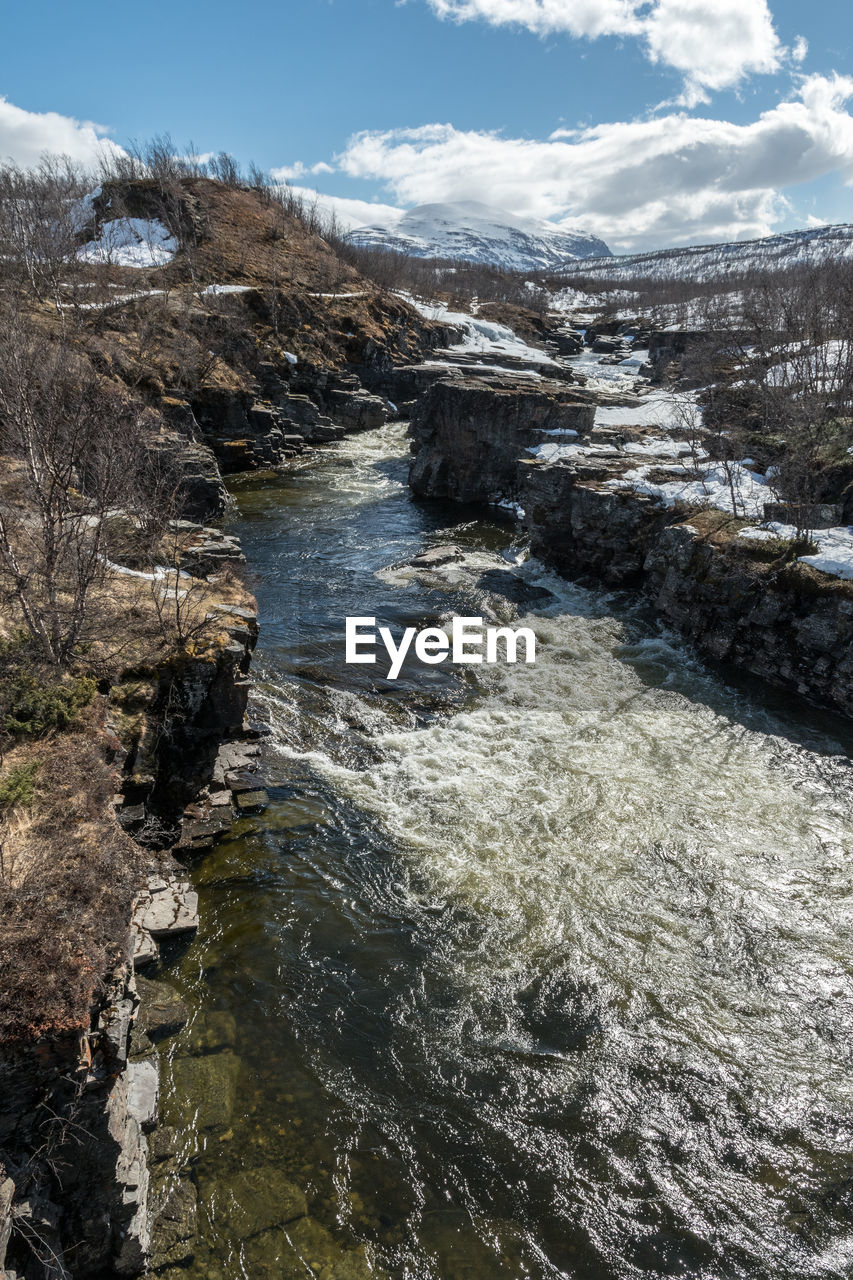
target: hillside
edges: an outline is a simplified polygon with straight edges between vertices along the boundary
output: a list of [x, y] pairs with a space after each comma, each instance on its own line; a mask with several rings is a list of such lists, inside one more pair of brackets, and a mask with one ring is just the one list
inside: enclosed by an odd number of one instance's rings
[[590, 282], [620, 284], [640, 279], [685, 281], [692, 284], [705, 283], [741, 276], [753, 271], [781, 271], [802, 266], [819, 265], [832, 260], [853, 259], [853, 225], [841, 224], [791, 232], [750, 241], [724, 243], [663, 250], [633, 255], [601, 257], [564, 265], [559, 274], [569, 277], [582, 276]]
[[81, 330], [99, 334], [100, 346], [111, 346], [110, 334], [125, 348], [131, 332], [156, 326], [156, 342], [146, 335], [146, 379], [161, 370], [164, 388], [176, 377], [175, 359], [206, 365], [212, 352], [220, 367], [206, 376], [215, 382], [227, 376], [226, 364], [239, 381], [260, 358], [281, 358], [285, 349], [299, 359], [339, 367], [387, 354], [388, 358], [409, 359], [419, 352], [424, 336], [424, 324], [405, 302], [384, 292], [343, 261], [326, 241], [265, 192], [202, 178], [185, 179], [165, 190], [153, 180], [107, 183], [88, 199], [89, 224], [81, 230], [83, 277], [66, 283], [69, 305], [84, 322]]

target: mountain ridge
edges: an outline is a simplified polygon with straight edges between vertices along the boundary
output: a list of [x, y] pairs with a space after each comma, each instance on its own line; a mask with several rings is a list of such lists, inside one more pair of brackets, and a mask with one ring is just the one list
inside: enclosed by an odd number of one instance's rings
[[616, 282], [645, 276], [658, 279], [679, 278], [685, 275], [684, 266], [688, 267], [690, 281], [703, 282], [756, 269], [784, 270], [804, 265], [817, 265], [834, 258], [853, 259], [853, 224], [842, 223], [778, 233], [755, 240], [723, 242], [654, 250], [628, 255], [611, 255], [563, 264], [558, 273], [566, 277], [578, 275]]
[[556, 270], [572, 260], [609, 256], [610, 250], [602, 239], [582, 229], [565, 229], [541, 220], [520, 217], [507, 211], [473, 201], [423, 204], [407, 211], [393, 226], [371, 225], [352, 230], [347, 237], [351, 244], [363, 247], [384, 248], [422, 258], [458, 259], [515, 270]]

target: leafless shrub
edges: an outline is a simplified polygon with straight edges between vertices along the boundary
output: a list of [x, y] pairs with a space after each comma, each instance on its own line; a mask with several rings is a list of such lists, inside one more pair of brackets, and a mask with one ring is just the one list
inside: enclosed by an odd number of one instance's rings
[[4, 493], [0, 502], [0, 580], [41, 654], [53, 664], [66, 665], [91, 629], [90, 603], [93, 589], [102, 584], [107, 567], [108, 515], [119, 508], [143, 504], [148, 457], [144, 444], [144, 411], [102, 380], [65, 340], [52, 341], [6, 314], [0, 327], [0, 453], [12, 460], [17, 480], [17, 493]]
[[47, 157], [34, 169], [25, 170], [13, 165], [0, 166], [0, 274], [14, 287], [27, 290], [38, 302], [51, 301], [61, 308], [73, 300], [72, 287], [78, 282], [82, 269], [76, 251], [88, 212], [81, 200], [94, 182], [82, 169], [61, 158]]

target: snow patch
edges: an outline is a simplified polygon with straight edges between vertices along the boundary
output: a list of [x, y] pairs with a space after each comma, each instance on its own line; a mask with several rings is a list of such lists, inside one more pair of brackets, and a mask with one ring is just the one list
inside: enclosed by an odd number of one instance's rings
[[124, 218], [104, 223], [97, 239], [90, 241], [79, 249], [77, 255], [82, 261], [97, 265], [110, 264], [123, 267], [138, 268], [150, 268], [164, 265], [173, 259], [179, 247], [176, 239], [160, 221], [134, 218]]
[[[810, 540], [817, 545], [818, 550], [815, 554], [798, 557], [800, 562], [826, 574], [848, 580], [853, 580], [853, 526], [840, 526], [827, 529], [820, 529], [809, 533]], [[764, 541], [777, 538], [789, 541], [799, 536], [795, 526], [770, 521], [764, 527], [743, 529], [738, 537], [754, 541]]]

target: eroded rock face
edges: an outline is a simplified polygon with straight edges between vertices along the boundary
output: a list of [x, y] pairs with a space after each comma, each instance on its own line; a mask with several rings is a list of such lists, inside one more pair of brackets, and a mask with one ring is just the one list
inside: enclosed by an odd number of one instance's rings
[[853, 594], [845, 591], [847, 584], [812, 571], [801, 573], [752, 562], [735, 545], [724, 550], [694, 531], [688, 522], [664, 529], [648, 549], [644, 565], [646, 588], [659, 611], [707, 656], [730, 662], [775, 685], [790, 688], [807, 699], [853, 715]]
[[176, 481], [180, 509], [186, 518], [196, 521], [219, 520], [227, 511], [231, 503], [213, 451], [203, 440], [201, 431], [188, 402], [177, 396], [163, 397], [160, 407], [165, 427], [152, 441], [151, 450], [160, 455]]
[[522, 493], [533, 553], [566, 577], [640, 588], [649, 595], [658, 611], [709, 658], [730, 663], [773, 684], [789, 689], [812, 702], [853, 715], [853, 595], [843, 581], [797, 566], [764, 564], [754, 558], [754, 548], [733, 537], [718, 539], [699, 514], [692, 516], [665, 508], [654, 497], [608, 486], [602, 475], [590, 480], [587, 463], [563, 463], [527, 465]]
[[416, 494], [460, 501], [485, 502], [516, 498], [518, 490], [518, 465], [527, 448], [543, 442], [551, 431], [587, 432], [593, 425], [595, 405], [581, 400], [571, 388], [559, 383], [497, 375], [475, 381], [451, 377], [433, 384], [415, 407], [411, 425], [413, 460], [408, 481]]
[[192, 407], [204, 440], [210, 446], [224, 474], [277, 467], [301, 451], [304, 441], [299, 431], [293, 428], [287, 414], [274, 404], [262, 401], [254, 391], [220, 388], [206, 388], [196, 393]]
[[[525, 521], [531, 537], [531, 553], [566, 576], [577, 579], [586, 577], [612, 585], [637, 585], [642, 583], [646, 555], [651, 542], [671, 517], [655, 500], [645, 495], [609, 488], [603, 483], [588, 478], [589, 463], [582, 466], [530, 464], [524, 468], [521, 500], [526, 514]], [[607, 464], [598, 469], [602, 475], [607, 473]]]

